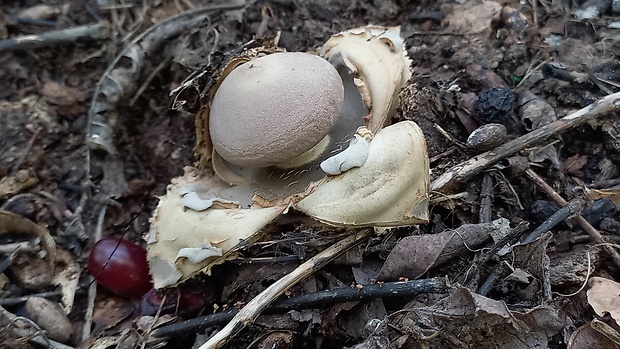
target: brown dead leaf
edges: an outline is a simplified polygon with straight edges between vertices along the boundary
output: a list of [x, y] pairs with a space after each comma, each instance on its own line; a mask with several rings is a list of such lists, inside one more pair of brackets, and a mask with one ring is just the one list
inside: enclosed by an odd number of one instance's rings
[[98, 330], [109, 329], [117, 325], [122, 321], [128, 318], [134, 312], [134, 306], [129, 301], [119, 297], [105, 296], [97, 300], [93, 313], [93, 322]]
[[78, 287], [80, 274], [80, 267], [76, 262], [72, 254], [67, 251], [62, 249], [57, 249], [57, 256], [55, 274], [52, 282], [56, 285], [60, 285], [62, 292], [62, 302], [64, 306], [65, 313], [69, 314], [73, 307], [75, 295]]
[[578, 178], [573, 177], [573, 179], [582, 189], [587, 199], [591, 201], [594, 201], [607, 198], [611, 200], [616, 206], [620, 207], [620, 187], [616, 187], [605, 189], [592, 189], [587, 187], [584, 181]]
[[26, 254], [19, 254], [13, 261], [9, 269], [11, 272], [11, 276], [22, 286], [28, 289], [37, 290], [51, 285], [53, 280], [53, 268], [48, 261], [37, 257], [35, 253], [28, 253]]
[[620, 316], [620, 284], [612, 280], [600, 277], [592, 277], [589, 281], [590, 288], [587, 292], [587, 296], [588, 302], [599, 316], [604, 316], [605, 313], [609, 313], [614, 320], [618, 323]]
[[390, 339], [386, 337], [382, 336], [371, 336], [363, 342], [353, 346], [347, 348], [350, 349], [388, 349], [393, 347], [390, 344]]
[[11, 281], [9, 279], [4, 273], [0, 273], [0, 295], [1, 297], [4, 292], [4, 286]]
[[585, 194], [588, 199], [594, 201], [601, 199], [608, 198], [612, 201], [615, 205], [620, 207], [620, 186], [619, 188], [603, 189], [593, 189], [585, 188]]
[[352, 270], [354, 277], [356, 283], [362, 285], [369, 284], [376, 280], [378, 276], [383, 265], [382, 261], [376, 260], [369, 258], [365, 258], [362, 263], [358, 266], [352, 266]]
[[263, 263], [264, 264], [245, 264], [236, 270], [230, 276], [231, 281], [224, 283], [224, 287], [222, 291], [222, 299], [228, 300], [236, 297], [232, 295], [236, 292], [241, 292], [246, 294], [255, 295], [259, 293], [263, 289], [262, 282], [277, 280], [289, 273], [297, 266], [293, 263], [280, 264], [275, 267], [271, 265]]
[[546, 306], [538, 306], [523, 313], [509, 310], [506, 304], [502, 301], [493, 300], [471, 292], [464, 288], [458, 288], [450, 295], [432, 306], [418, 309], [419, 316], [424, 317], [429, 321], [436, 323], [442, 328], [440, 335], [447, 334], [461, 341], [466, 348], [489, 349], [513, 349], [548, 348], [549, 339], [560, 330], [564, 325], [553, 308]]
[[530, 148], [525, 151], [527, 154], [530, 163], [537, 164], [542, 164], [543, 162], [548, 161], [551, 163], [553, 169], [559, 169], [561, 165], [560, 160], [559, 153], [555, 143], [551, 143], [546, 145], [536, 146]]
[[521, 119], [526, 130], [530, 131], [538, 129], [557, 120], [557, 116], [552, 106], [544, 100], [537, 96], [529, 90], [524, 90], [518, 94], [519, 114], [520, 119]]
[[397, 280], [401, 277], [406, 277], [410, 279], [416, 279], [433, 267], [442, 264], [471, 249], [477, 247], [491, 239], [491, 233], [501, 229], [509, 229], [508, 221], [502, 220], [497, 220], [491, 223], [473, 224], [466, 224], [454, 230], [447, 231], [437, 234], [429, 234], [405, 237], [395, 246], [388, 256], [378, 276], [378, 280]]
[[36, 289], [50, 284], [53, 276], [56, 256], [56, 246], [54, 241], [48, 231], [31, 221], [19, 215], [6, 211], [0, 210], [0, 235], [11, 233], [28, 235], [32, 237], [41, 239], [41, 243], [45, 256], [42, 258], [35, 254], [19, 254], [10, 267], [14, 275], [24, 287]]
[[343, 336], [351, 338], [364, 338], [369, 334], [365, 332], [365, 326], [370, 319], [382, 319], [386, 317], [387, 313], [384, 305], [381, 299], [374, 299], [374, 300], [363, 302], [348, 302], [336, 304], [326, 311], [321, 314], [320, 332], [329, 336]]
[[552, 34], [564, 35], [565, 31], [566, 21], [561, 17], [550, 17], [544, 22], [544, 27], [539, 30], [539, 32], [542, 37], [546, 37]]
[[591, 328], [590, 324], [584, 324], [572, 333], [572, 334], [567, 345], [567, 349], [620, 349], [620, 346], [616, 344], [605, 336]]
[[57, 82], [50, 81], [45, 83], [40, 92], [50, 104], [55, 105], [58, 115], [72, 117], [85, 113], [86, 109], [86, 105], [85, 102], [87, 98], [87, 94], [85, 91], [75, 88], [57, 83]]
[[264, 339], [259, 342], [257, 347], [260, 349], [283, 348], [295, 348], [294, 342], [295, 338], [294, 334], [290, 332], [276, 332], [269, 333]]
[[582, 174], [581, 169], [587, 164], [588, 160], [588, 155], [583, 155], [575, 154], [562, 162], [560, 169], [564, 172], [574, 175], [578, 175], [578, 176]]
[[447, 31], [467, 35], [477, 34], [491, 29], [493, 22], [499, 20], [502, 7], [499, 3], [492, 1], [486, 1], [481, 3], [471, 2], [467, 2], [461, 5], [455, 5], [450, 13], [448, 13], [442, 22], [443, 25], [448, 27]]
[[546, 252], [547, 246], [552, 236], [552, 233], [547, 233], [537, 239], [524, 245], [518, 245], [513, 248], [514, 258], [513, 267], [520, 269], [530, 274], [535, 277], [537, 283], [533, 283], [524, 292], [523, 296], [527, 299], [533, 299], [542, 293], [545, 300], [551, 300], [551, 287], [549, 273], [549, 266], [550, 262]]

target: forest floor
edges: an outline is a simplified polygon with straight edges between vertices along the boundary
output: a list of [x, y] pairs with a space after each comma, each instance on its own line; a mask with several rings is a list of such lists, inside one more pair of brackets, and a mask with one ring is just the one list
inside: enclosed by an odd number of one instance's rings
[[[334, 33], [368, 25], [399, 26], [411, 63], [412, 76], [401, 93], [398, 107], [388, 124], [413, 119], [426, 136], [431, 169], [430, 223], [393, 229], [365, 241], [287, 291], [289, 298], [331, 289], [338, 295], [354, 289], [365, 297], [307, 304], [301, 300], [292, 308], [268, 311], [225, 344], [231, 348], [620, 348], [620, 283], [620, 257], [616, 247], [620, 237], [620, 94], [620, 14], [620, 1], [493, 1], [333, 0], [211, 1], [185, 0], [113, 1], [8, 0], [0, 9], [0, 273], [0, 324], [0, 348], [108, 348], [156, 347], [197, 348], [226, 322], [216, 322], [209, 326], [170, 328], [172, 324], [242, 306], [279, 279], [347, 233], [343, 229], [324, 226], [292, 211], [273, 224], [270, 244], [248, 247], [240, 260], [215, 267], [211, 276], [199, 275], [176, 293], [166, 292], [168, 307], [161, 310], [153, 299], [127, 299], [91, 285], [86, 265], [92, 245], [103, 236], [117, 236], [144, 246], [152, 214], [170, 182], [195, 161], [196, 132], [193, 112], [172, 109], [171, 92], [216, 57], [225, 56], [258, 37], [279, 37], [279, 46], [289, 51], [316, 52]], [[205, 6], [220, 6], [199, 23], [169, 37], [153, 35], [149, 28], [179, 13]], [[45, 305], [65, 306], [60, 313], [25, 301], [33, 296], [49, 300]], [[482, 140], [467, 139], [477, 129]], [[382, 286], [399, 288], [390, 296]], [[153, 332], [166, 341], [155, 344]], [[52, 326], [65, 321], [70, 327]]]

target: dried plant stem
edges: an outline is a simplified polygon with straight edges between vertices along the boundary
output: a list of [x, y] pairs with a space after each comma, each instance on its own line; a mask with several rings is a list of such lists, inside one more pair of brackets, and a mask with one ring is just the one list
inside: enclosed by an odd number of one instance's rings
[[[87, 293], [87, 304], [84, 319], [84, 325], [82, 333], [82, 341], [86, 340], [90, 337], [91, 333], [91, 328], [93, 319], [94, 309], [95, 300], [97, 292], [97, 284], [92, 276], [89, 276], [90, 285], [89, 285]], [[91, 240], [91, 246], [102, 238], [103, 232], [103, 225], [107, 209], [107, 206], [103, 205], [99, 213], [97, 221], [95, 230]]]
[[264, 310], [274, 301], [288, 289], [295, 284], [323, 267], [338, 256], [366, 238], [370, 237], [373, 233], [373, 229], [367, 228], [355, 232], [351, 235], [337, 242], [325, 250], [303, 263], [290, 273], [280, 279], [266, 289], [253, 299], [221, 330], [200, 347], [198, 349], [214, 349], [221, 348], [230, 339], [254, 321], [258, 316]]
[[481, 191], [480, 196], [480, 204], [479, 219], [479, 223], [486, 223], [491, 222], [492, 215], [493, 193], [493, 187], [494, 183], [493, 179], [490, 174], [486, 173], [483, 178]]
[[431, 183], [431, 191], [450, 192], [456, 189], [460, 185], [489, 168], [498, 162], [526, 148], [559, 134], [569, 131], [586, 123], [595, 120], [604, 116], [611, 112], [620, 110], [620, 92], [606, 96], [594, 103], [556, 121], [531, 132], [500, 146], [495, 149], [481, 154], [461, 163], [456, 165], [444, 173]]
[[[579, 214], [575, 214], [575, 219], [578, 225], [592, 238], [595, 243], [600, 244], [605, 251], [613, 260], [616, 266], [620, 268], [620, 254], [613, 248], [607, 244], [600, 232]], [[563, 207], [569, 203], [564, 199], [536, 173], [533, 170], [529, 169], [523, 173], [529, 178], [551, 198], [558, 204]]]
[[109, 34], [109, 23], [104, 21], [93, 25], [88, 25], [75, 27], [56, 31], [52, 31], [36, 35], [27, 35], [0, 41], [0, 51], [5, 50], [24, 50], [62, 44], [75, 44], [76, 41], [85, 40], [102, 40], [107, 38]]

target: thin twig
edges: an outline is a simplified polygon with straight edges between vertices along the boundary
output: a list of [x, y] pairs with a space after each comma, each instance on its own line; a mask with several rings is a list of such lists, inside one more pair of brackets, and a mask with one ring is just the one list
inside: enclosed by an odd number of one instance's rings
[[520, 210], [524, 210], [525, 209], [522, 204], [518, 194], [517, 193], [514, 187], [510, 182], [503, 172], [499, 171], [497, 171], [498, 174], [504, 181], [513, 195], [517, 205]]
[[588, 67], [585, 63], [581, 64], [581, 65], [585, 72], [588, 76], [591, 82], [595, 84], [600, 89], [604, 92], [608, 94], [614, 93], [613, 92], [613, 91], [606, 87], [594, 74]]
[[491, 222], [492, 214], [493, 192], [493, 180], [491, 176], [486, 172], [483, 177], [482, 185], [480, 195], [479, 223], [486, 223]]
[[526, 148], [552, 137], [568, 131], [604, 116], [611, 112], [620, 110], [620, 92], [607, 96], [588, 106], [563, 118], [533, 131], [496, 148], [493, 150], [480, 154], [453, 167], [434, 180], [431, 184], [431, 191], [436, 191], [449, 192], [457, 188], [468, 180], [484, 171], [500, 161]]
[[[558, 204], [563, 207], [569, 203], [564, 199], [535, 172], [529, 168], [523, 173], [529, 178], [547, 194], [551, 198]], [[579, 214], [574, 217], [577, 223], [587, 234], [591, 236], [595, 243], [600, 244], [604, 244], [606, 243], [601, 233]], [[607, 245], [603, 245], [602, 247], [613, 260], [616, 266], [620, 268], [620, 255], [617, 250]]]
[[30, 152], [39, 135], [42, 130], [40, 127], [35, 130], [25, 148], [13, 167], [13, 171], [14, 173], [18, 171], [21, 166]]
[[131, 99], [129, 103], [129, 106], [133, 106], [138, 99], [143, 93], [151, 82], [160, 71], [170, 63], [171, 59], [166, 59], [159, 63], [158, 65], [149, 75], [138, 89], [134, 95]]
[[531, 1], [532, 9], [532, 13], [534, 28], [537, 29], [539, 28], [538, 9], [538, 2], [537, 0], [533, 0]]
[[449, 141], [451, 142], [462, 149], [468, 149], [465, 143], [462, 142], [452, 136], [452, 135], [437, 124], [433, 124], [434, 128], [443, 136]]
[[514, 89], [515, 92], [518, 92], [519, 88], [526, 82], [529, 77], [537, 71], [543, 66], [553, 59], [553, 57], [549, 57], [537, 65], [532, 69], [526, 73], [526, 74], [517, 85]]
[[478, 263], [481, 264], [487, 263], [492, 257], [506, 245], [511, 245], [520, 239], [521, 235], [529, 228], [529, 223], [525, 222], [521, 222], [515, 227], [510, 230], [510, 232], [503, 237], [492, 246], [488, 249], [483, 252], [478, 259]]
[[373, 229], [361, 229], [348, 237], [337, 242], [325, 250], [303, 263], [290, 273], [280, 279], [266, 289], [248, 303], [225, 327], [212, 337], [205, 343], [198, 348], [200, 349], [214, 349], [221, 348], [229, 340], [255, 320], [258, 315], [289, 288], [301, 280], [309, 276], [355, 245], [373, 234]]
[[[147, 330], [143, 338], [148, 338], [152, 332], [153, 331], [153, 327], [159, 319], [160, 318], [163, 307], [166, 301], [166, 295], [164, 295], [161, 301], [158, 309], [153, 320], [149, 325]], [[146, 347], [148, 341], [144, 340], [142, 343], [140, 348], [143, 349]]]
[[33, 297], [50, 298], [55, 297], [62, 296], [62, 291], [51, 291], [45, 292], [37, 293], [19, 297], [14, 297], [0, 298], [0, 306], [9, 305], [14, 305], [26, 302], [29, 299]]
[[[94, 307], [95, 300], [97, 291], [97, 284], [91, 276], [89, 276], [90, 284], [88, 290], [87, 306], [84, 317], [84, 325], [82, 333], [82, 341], [86, 340], [90, 337], [91, 333], [91, 328], [93, 319]], [[104, 205], [101, 209], [97, 220], [97, 224], [91, 242], [93, 244], [101, 239], [103, 232], [103, 225], [106, 213], [107, 208], [108, 207]]]

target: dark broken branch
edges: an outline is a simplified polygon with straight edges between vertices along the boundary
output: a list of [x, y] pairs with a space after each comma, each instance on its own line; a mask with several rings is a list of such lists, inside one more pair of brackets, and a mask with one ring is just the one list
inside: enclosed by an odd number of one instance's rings
[[373, 229], [368, 228], [353, 232], [350, 236], [335, 243], [331, 246], [302, 264], [294, 270], [277, 281], [250, 301], [244, 308], [240, 310], [228, 324], [206, 342], [198, 349], [214, 349], [221, 348], [232, 338], [247, 326], [251, 324], [258, 316], [264, 310], [289, 288], [298, 282], [312, 274], [326, 265], [335, 258], [360, 242], [368, 238], [374, 233]]
[[[342, 302], [359, 301], [380, 298], [409, 297], [424, 293], [436, 293], [446, 291], [450, 286], [445, 278], [432, 278], [402, 282], [394, 282], [378, 283], [361, 287], [352, 286], [325, 290], [281, 300], [276, 302], [265, 311], [265, 313], [280, 313], [294, 310], [320, 308]], [[173, 324], [163, 326], [153, 331], [151, 335], [153, 340], [159, 340], [191, 333], [228, 322], [240, 311], [236, 309], [232, 309], [224, 312], [208, 315]]]

